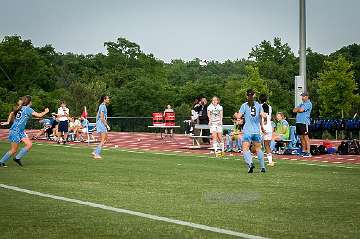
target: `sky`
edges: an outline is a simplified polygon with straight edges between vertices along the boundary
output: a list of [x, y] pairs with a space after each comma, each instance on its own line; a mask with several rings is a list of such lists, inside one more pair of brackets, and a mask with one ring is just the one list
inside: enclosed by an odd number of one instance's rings
[[[299, 0], [142, 0], [0, 0], [0, 41], [6, 35], [18, 35], [25, 39], [30, 39], [35, 46], [43, 46], [50, 43], [59, 53], [71, 52], [81, 54], [107, 53], [103, 42], [114, 41], [119, 37], [124, 37], [138, 44], [144, 52], [153, 54], [157, 58], [168, 62], [172, 59], [179, 59], [190, 60], [196, 58], [219, 61], [232, 60], [247, 58], [251, 48], [258, 44], [263, 40], [271, 40], [275, 37], [280, 37], [282, 41], [289, 44], [293, 51], [297, 56], [299, 40]], [[344, 46], [355, 43], [360, 44], [359, 16], [360, 0], [306, 0], [307, 14], [307, 46], [322, 54], [328, 54]]]

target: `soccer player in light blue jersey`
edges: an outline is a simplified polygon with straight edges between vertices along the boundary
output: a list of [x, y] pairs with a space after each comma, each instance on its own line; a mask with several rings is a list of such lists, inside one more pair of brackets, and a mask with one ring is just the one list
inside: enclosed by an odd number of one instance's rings
[[107, 122], [107, 109], [106, 105], [110, 104], [110, 99], [108, 95], [104, 95], [100, 98], [98, 110], [96, 118], [96, 126], [97, 134], [98, 132], [101, 136], [101, 141], [92, 154], [94, 159], [96, 160], [101, 159], [101, 151], [103, 146], [106, 142], [108, 138], [108, 134], [107, 133], [110, 129], [110, 128]]
[[262, 141], [261, 132], [263, 129], [261, 122], [262, 122], [261, 118], [266, 116], [263, 111], [261, 104], [255, 101], [255, 91], [250, 88], [247, 92], [247, 101], [241, 107], [239, 111], [238, 117], [240, 118], [244, 116], [245, 122], [243, 129], [243, 153], [244, 159], [248, 167], [248, 173], [253, 173], [254, 168], [255, 168], [250, 150], [251, 143], [253, 143], [257, 154], [261, 169], [261, 172], [265, 173], [266, 171], [264, 160], [264, 154], [262, 150], [261, 139]]
[[[25, 132], [25, 128], [28, 120], [33, 116], [39, 118], [43, 117], [45, 115], [50, 111], [47, 107], [42, 113], [35, 112], [31, 107], [32, 102], [31, 101], [31, 96], [26, 96], [22, 97], [22, 104], [15, 110], [13, 114], [14, 120], [12, 125], [9, 131], [8, 139], [11, 144], [10, 150], [4, 154], [0, 161], [0, 167], [6, 167], [5, 162], [11, 158], [9, 157], [16, 155], [14, 160], [18, 165], [23, 166], [21, 160], [22, 157], [25, 156], [32, 146], [32, 142], [27, 136]], [[25, 146], [20, 150], [18, 154], [16, 154], [19, 146], [20, 142], [24, 142]]]

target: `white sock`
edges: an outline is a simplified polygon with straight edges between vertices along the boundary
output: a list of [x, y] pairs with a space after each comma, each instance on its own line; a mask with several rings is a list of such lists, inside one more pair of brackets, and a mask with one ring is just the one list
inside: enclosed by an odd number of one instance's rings
[[272, 154], [270, 153], [268, 153], [267, 156], [268, 161], [271, 165], [273, 163], [272, 156]]
[[215, 152], [217, 152], [218, 147], [217, 146], [217, 141], [213, 142], [213, 147]]
[[221, 151], [224, 151], [224, 142], [221, 142], [220, 145]]

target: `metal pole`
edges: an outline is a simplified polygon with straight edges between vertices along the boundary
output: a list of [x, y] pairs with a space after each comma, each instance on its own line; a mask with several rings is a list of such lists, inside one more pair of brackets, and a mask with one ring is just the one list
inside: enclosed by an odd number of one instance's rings
[[299, 3], [300, 3], [299, 10], [300, 8], [299, 16], [300, 14], [299, 37], [299, 61], [300, 59], [299, 68], [299, 74], [301, 77], [303, 81], [304, 91], [307, 91], [306, 76], [306, 11], [305, 0], [300, 0]]

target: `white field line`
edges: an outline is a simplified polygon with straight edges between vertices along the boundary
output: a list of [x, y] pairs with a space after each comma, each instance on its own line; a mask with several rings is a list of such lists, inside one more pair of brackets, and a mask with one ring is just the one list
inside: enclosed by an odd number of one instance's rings
[[46, 198], [78, 204], [110, 211], [126, 214], [158, 221], [180, 225], [212, 232], [250, 239], [265, 239], [264, 237], [247, 234], [220, 228], [184, 221], [179, 220], [145, 213], [129, 210], [127, 209], [117, 208], [101, 204], [78, 200], [79, 199], [74, 199], [43, 193], [29, 190], [13, 186], [5, 185], [0, 183], [0, 187], [6, 189], [15, 191]]

